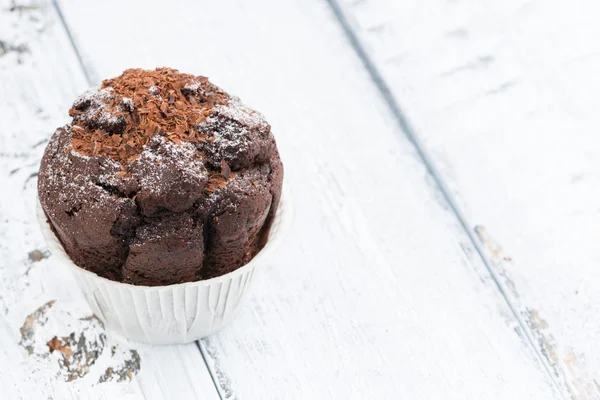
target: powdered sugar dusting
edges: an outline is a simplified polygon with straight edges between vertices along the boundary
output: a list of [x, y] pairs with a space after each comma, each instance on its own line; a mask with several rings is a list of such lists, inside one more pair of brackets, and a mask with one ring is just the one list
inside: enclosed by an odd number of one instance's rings
[[237, 148], [238, 153], [246, 150], [249, 145], [248, 130], [244, 127], [229, 121], [224, 121], [216, 115], [214, 115], [209, 117], [204, 121], [199, 124], [198, 128], [201, 133], [206, 133], [214, 138], [212, 145], [214, 151], [217, 156], [223, 157], [223, 151], [229, 148]]
[[[66, 127], [56, 132], [49, 142], [47, 152], [52, 155], [58, 162], [49, 162], [41, 173], [43, 175], [40, 180], [40, 192], [51, 191], [58, 193], [58, 199], [64, 206], [64, 211], [77, 208], [82, 203], [88, 203], [87, 208], [95, 208], [101, 205], [100, 198], [97, 194], [104, 189], [97, 186], [96, 182], [114, 184], [116, 175], [121, 166], [115, 161], [109, 158], [103, 158], [98, 175], [82, 174], [71, 174], [77, 164], [87, 165], [92, 161], [92, 157], [81, 154], [67, 145], [71, 137], [70, 127]], [[49, 206], [46, 211], [52, 218], [56, 209]], [[89, 202], [89, 196], [96, 198], [97, 202]], [[124, 201], [127, 199], [119, 199], [116, 201]]]
[[186, 83], [182, 90], [185, 93], [193, 93], [197, 96], [204, 98], [211, 98], [219, 95], [219, 93], [224, 93], [226, 92], [214, 84], [208, 85], [206, 84], [207, 80], [203, 81], [202, 79], [195, 78], [198, 80], [190, 83]]
[[89, 121], [93, 118], [96, 118], [100, 121], [109, 121], [116, 118], [114, 115], [106, 110], [109, 102], [114, 99], [111, 88], [101, 89], [97, 87], [88, 90], [78, 97], [74, 103], [75, 108], [82, 106], [86, 107], [86, 112], [76, 117], [84, 121]]
[[128, 109], [128, 111], [133, 111], [134, 107], [134, 104], [133, 99], [132, 99], [128, 97], [123, 97], [122, 102]]
[[218, 105], [214, 108], [218, 113], [239, 123], [251, 129], [267, 129], [268, 124], [263, 114], [248, 107], [237, 97], [232, 97], [226, 106]]
[[112, 88], [106, 88], [102, 90], [100, 86], [96, 86], [86, 90], [85, 92], [78, 96], [74, 102], [74, 106], [78, 106], [87, 102], [93, 102], [97, 103], [98, 102], [112, 99], [114, 97], [112, 93]]
[[85, 155], [78, 152], [73, 148], [72, 147], [69, 151], [69, 152], [72, 156], [80, 158], [84, 160], [89, 160], [90, 158], [90, 156]]
[[[102, 89], [99, 87], [95, 87], [86, 91], [76, 99], [73, 105], [75, 109], [85, 109], [84, 113], [74, 115], [74, 119], [78, 121], [89, 122], [93, 121], [97, 124], [115, 124], [122, 121], [123, 117], [115, 114], [109, 110], [109, 105], [116, 97], [113, 89], [109, 87]], [[134, 107], [133, 99], [125, 97], [122, 98], [117, 107], [118, 111], [132, 111]]]
[[192, 83], [187, 83], [184, 87], [185, 90], [192, 91], [197, 91], [199, 87], [200, 89], [201, 83], [199, 82], [196, 82]]
[[158, 97], [160, 97], [160, 89], [156, 86], [154, 85], [150, 87], [149, 86], [148, 91], [149, 93]]
[[204, 145], [204, 148], [208, 150], [217, 160], [224, 159], [231, 160], [237, 158], [237, 155], [247, 153], [251, 147], [253, 141], [263, 141], [269, 130], [269, 126], [262, 114], [249, 108], [236, 97], [232, 97], [226, 105], [217, 105], [213, 108], [214, 113], [208, 117], [197, 126], [200, 133], [205, 134], [212, 138], [211, 142]]
[[163, 183], [164, 173], [167, 169], [172, 169], [174, 165], [179, 173], [178, 179], [185, 182], [195, 179], [200, 175], [206, 176], [207, 173], [201, 158], [197, 156], [195, 147], [191, 143], [185, 142], [178, 144], [172, 142], [161, 136], [155, 136], [144, 149], [132, 166], [132, 169], [140, 169], [139, 180], [141, 187], [157, 194], [160, 194], [161, 189], [165, 187]]
[[[74, 179], [65, 172], [65, 168], [73, 168], [75, 163], [94, 165], [99, 161], [93, 161], [96, 157], [81, 154], [68, 144], [72, 136], [71, 130], [78, 127], [68, 127], [57, 135], [63, 135], [62, 139], [51, 140], [49, 145], [59, 162], [48, 164], [47, 181], [52, 186], [72, 189], [69, 196], [65, 191], [59, 191], [60, 201], [77, 207], [78, 203], [88, 203], [88, 198], [99, 191], [114, 190], [121, 193], [119, 201], [128, 201], [127, 196], [132, 197], [128, 193], [144, 191], [161, 198], [169, 192], [169, 196], [185, 195], [183, 185], [173, 185], [165, 184], [165, 179], [197, 185], [203, 180], [208, 180], [208, 172], [205, 166], [207, 156], [214, 160], [230, 160], [248, 151], [254, 140], [261, 140], [258, 136], [263, 132], [268, 132], [269, 126], [262, 114], [249, 108], [236, 97], [232, 97], [226, 105], [216, 105], [213, 113], [197, 126], [199, 131], [207, 135], [212, 139], [200, 145], [184, 141], [176, 143], [160, 135], [153, 137], [130, 165], [126, 174], [119, 162], [109, 157], [101, 157], [100, 169], [92, 174], [78, 174]], [[110, 114], [106, 110], [107, 105], [116, 98], [114, 90], [109, 87], [104, 89], [92, 88], [79, 97], [73, 107], [86, 109], [85, 113], [76, 116], [80, 118]], [[124, 107], [134, 106], [131, 98], [124, 98], [118, 103]], [[186, 86], [191, 90], [202, 87], [199, 82]], [[89, 204], [90, 207], [99, 207], [103, 205], [94, 202]], [[118, 118], [110, 115], [106, 119]]]

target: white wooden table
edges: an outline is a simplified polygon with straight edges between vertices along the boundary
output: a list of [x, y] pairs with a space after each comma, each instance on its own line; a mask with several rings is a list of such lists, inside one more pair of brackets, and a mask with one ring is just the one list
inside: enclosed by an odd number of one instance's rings
[[[0, 357], [0, 399], [164, 399], [600, 399], [600, 137], [600, 26], [597, 22], [600, 4], [593, 0], [569, 2], [554, 0], [300, 0], [154, 1], [0, 0]], [[149, 346], [129, 341], [107, 330], [93, 316], [71, 276], [46, 251], [34, 215], [37, 167], [47, 140], [55, 128], [68, 121], [67, 111], [76, 94], [130, 67], [152, 68], [163, 65], [206, 76], [266, 114], [278, 141], [295, 204], [295, 223], [288, 240], [261, 275], [243, 312], [229, 327], [197, 343], [179, 346]], [[72, 347], [50, 349], [53, 338], [71, 337]]]

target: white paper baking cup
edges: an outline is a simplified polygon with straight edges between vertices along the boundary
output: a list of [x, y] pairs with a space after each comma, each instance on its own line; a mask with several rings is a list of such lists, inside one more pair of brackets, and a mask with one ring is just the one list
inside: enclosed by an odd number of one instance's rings
[[191, 342], [212, 334], [231, 322], [240, 309], [251, 285], [256, 270], [264, 265], [268, 257], [282, 241], [291, 223], [293, 213], [290, 194], [284, 186], [278, 208], [265, 247], [247, 264], [230, 273], [207, 280], [155, 287], [134, 285], [112, 281], [79, 267], [73, 263], [52, 231], [39, 202], [37, 208], [37, 217], [48, 247], [54, 258], [69, 266], [94, 313], [102, 320], [107, 328], [131, 339], [152, 344], [177, 344]]

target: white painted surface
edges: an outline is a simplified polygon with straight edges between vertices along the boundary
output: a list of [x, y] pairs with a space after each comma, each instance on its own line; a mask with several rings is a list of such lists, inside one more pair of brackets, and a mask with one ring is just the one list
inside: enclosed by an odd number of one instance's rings
[[115, 1], [84, 3], [68, 0], [60, 4], [92, 77], [110, 77], [129, 67], [173, 66], [188, 72], [204, 74], [264, 112], [273, 125], [296, 204], [296, 223], [292, 234], [269, 269], [259, 276], [248, 306], [231, 326], [200, 343], [223, 398], [446, 398], [559, 398], [549, 382], [550, 378], [526, 343], [516, 333], [521, 331], [490, 276], [430, 180], [414, 150], [403, 137], [325, 3], [314, 1], [178, 2], [167, 7], [161, 2]]
[[598, 134], [600, 123], [600, 46], [599, 3], [595, 1], [458, 1], [380, 0], [354, 1], [341, 1], [345, 15], [425, 145], [464, 213], [469, 224], [481, 238], [490, 262], [510, 299], [528, 325], [538, 346], [556, 377], [568, 386], [571, 396], [581, 399], [600, 398], [600, 209], [600, 142]]
[[[83, 320], [92, 313], [69, 272], [51, 257], [37, 262], [29, 261], [28, 252], [43, 250], [43, 241], [35, 216], [36, 179], [31, 175], [37, 172], [40, 158], [48, 138], [55, 128], [68, 120], [67, 111], [74, 97], [87, 86], [68, 39], [52, 8], [47, 6], [10, 10], [9, 2], [0, 0], [0, 36], [5, 52], [0, 51], [0, 189], [2, 196], [0, 203], [0, 398], [4, 400], [19, 399], [107, 399], [122, 398], [141, 399], [217, 399], [218, 395], [196, 344], [168, 347], [154, 347], [131, 342], [104, 330], [96, 320]], [[71, 354], [55, 351], [51, 353], [47, 344], [55, 335], [61, 341], [72, 333], [79, 344], [70, 345]], [[28, 316], [53, 299], [53, 304], [28, 320]], [[107, 375], [108, 382], [98, 382], [110, 367], [114, 372]], [[79, 370], [82, 377], [65, 382]], [[140, 358], [141, 368], [137, 374], [136, 357]], [[88, 351], [83, 353], [82, 336]], [[24, 334], [19, 330], [27, 323]], [[71, 366], [63, 365], [66, 358]], [[90, 371], [83, 375], [87, 365]], [[34, 258], [42, 253], [33, 253]]]

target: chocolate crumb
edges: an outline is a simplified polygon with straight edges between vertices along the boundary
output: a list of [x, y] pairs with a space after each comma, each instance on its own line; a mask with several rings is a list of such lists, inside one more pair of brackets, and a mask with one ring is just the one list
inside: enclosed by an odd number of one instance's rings
[[51, 353], [55, 351], [59, 351], [60, 352], [67, 358], [71, 357], [72, 351], [72, 350], [68, 342], [64, 343], [59, 339], [57, 338], [59, 337], [54, 336], [47, 344], [48, 347]]
[[231, 169], [225, 160], [221, 160], [221, 165], [220, 163], [221, 170], [221, 174], [226, 180], [229, 179], [231, 173]]
[[36, 250], [31, 251], [28, 255], [29, 260], [32, 262], [38, 262], [45, 258], [49, 257], [48, 256], [47, 254], [41, 251], [36, 249]]

